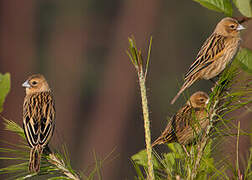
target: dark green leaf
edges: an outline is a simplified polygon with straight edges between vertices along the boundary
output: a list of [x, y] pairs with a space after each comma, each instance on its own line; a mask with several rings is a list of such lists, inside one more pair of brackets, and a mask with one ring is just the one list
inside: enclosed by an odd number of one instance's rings
[[250, 73], [252, 73], [252, 51], [248, 49], [244, 48], [241, 48], [236, 57], [239, 61], [242, 68], [244, 70]]
[[233, 0], [234, 3], [238, 9], [241, 13], [242, 14], [247, 17], [252, 17], [252, 14], [250, 2], [252, 0]]
[[218, 12], [222, 12], [228, 16], [232, 16], [232, 11], [233, 11], [231, 2], [229, 1], [231, 0], [194, 0], [194, 1], [199, 3], [203, 6], [211, 10], [213, 10]]
[[140, 180], [144, 180], [145, 179], [143, 174], [139, 166], [138, 164], [137, 166], [136, 162], [135, 164], [133, 160], [132, 163], [136, 171], [136, 173], [138, 177], [135, 177], [135, 179]]
[[3, 104], [7, 94], [9, 93], [10, 87], [10, 74], [8, 73], [4, 74], [5, 75], [1, 74], [0, 75], [0, 112], [2, 112], [3, 108]]
[[135, 37], [130, 37], [132, 38], [128, 38], [129, 44], [129, 51], [128, 56], [129, 54], [130, 59], [135, 66], [137, 66], [138, 62], [138, 58], [137, 55], [138, 53], [136, 48], [136, 44], [134, 38]]
[[170, 143], [166, 145], [171, 149], [172, 152], [182, 155], [184, 152], [184, 151], [181, 146], [180, 144], [176, 143]]
[[[147, 167], [148, 167], [148, 160], [146, 150], [143, 150], [139, 152], [131, 157], [131, 158], [134, 162], [135, 163], [142, 166]], [[156, 160], [155, 156], [152, 155], [153, 160], [153, 164], [154, 168], [161, 168], [158, 166], [160, 166], [157, 159]]]

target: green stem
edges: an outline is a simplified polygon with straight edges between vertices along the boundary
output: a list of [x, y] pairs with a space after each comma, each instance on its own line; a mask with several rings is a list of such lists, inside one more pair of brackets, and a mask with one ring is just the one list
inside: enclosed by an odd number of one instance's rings
[[219, 101], [217, 99], [214, 103], [213, 108], [212, 106], [213, 111], [211, 110], [210, 109], [209, 124], [207, 127], [206, 131], [203, 136], [202, 139], [202, 140], [199, 147], [196, 160], [194, 166], [192, 170], [191, 176], [192, 177], [188, 178], [192, 180], [196, 178], [197, 174], [197, 169], [199, 168], [200, 162], [202, 158], [204, 150], [207, 144], [207, 142], [209, 138], [209, 134], [211, 129], [212, 129], [213, 125], [213, 120], [216, 114], [215, 110], [217, 105]]
[[144, 121], [145, 135], [146, 146], [148, 162], [148, 180], [154, 180], [154, 175], [152, 159], [152, 155], [151, 140], [150, 123], [149, 116], [148, 103], [146, 94], [145, 77], [143, 72], [141, 67], [140, 67], [141, 69], [139, 69], [138, 74], [140, 89], [141, 93], [142, 105]]
[[75, 174], [74, 174], [70, 171], [69, 170], [66, 166], [63, 160], [57, 157], [54, 153], [50, 153], [48, 157], [48, 161], [52, 164], [56, 166], [58, 169], [59, 170], [65, 174], [65, 175], [71, 179], [76, 180], [80, 180], [80, 178]]
[[237, 136], [236, 151], [236, 168], [237, 174], [237, 178], [238, 180], [240, 175], [239, 171], [240, 173], [239, 164], [239, 143], [240, 129], [240, 120], [238, 123], [238, 131]]

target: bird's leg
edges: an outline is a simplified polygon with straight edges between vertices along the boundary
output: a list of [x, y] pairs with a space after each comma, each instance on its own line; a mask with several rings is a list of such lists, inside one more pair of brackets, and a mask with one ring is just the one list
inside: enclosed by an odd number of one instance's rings
[[51, 154], [52, 152], [48, 145], [49, 144], [47, 144], [44, 149], [44, 153], [47, 155]]
[[212, 78], [213, 79], [208, 79], [213, 83], [213, 87], [211, 89], [212, 93], [214, 89], [218, 84], [217, 81], [216, 81]]
[[183, 148], [185, 152], [188, 157], [190, 156], [185, 146], [186, 145], [182, 145]]
[[216, 81], [212, 78], [213, 79], [208, 79], [215, 85], [217, 85], [217, 81]]
[[229, 80], [227, 79], [223, 80], [220, 84], [219, 82], [221, 76], [219, 73], [217, 76], [211, 79], [208, 79], [215, 85], [211, 88], [212, 92], [213, 90], [215, 87], [215, 86], [219, 85], [219, 84], [223, 85], [227, 84]]

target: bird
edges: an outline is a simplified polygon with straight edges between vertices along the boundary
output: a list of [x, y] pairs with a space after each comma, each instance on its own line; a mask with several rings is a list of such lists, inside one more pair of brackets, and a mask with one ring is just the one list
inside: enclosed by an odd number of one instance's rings
[[152, 143], [152, 147], [161, 144], [176, 142], [182, 145], [185, 150], [185, 145], [190, 144], [200, 132], [206, 128], [209, 123], [207, 108], [207, 104], [209, 103], [209, 97], [207, 93], [200, 91], [198, 91], [191, 95], [191, 96], [184, 106], [178, 110], [178, 111], [171, 119], [168, 123], [165, 129], [157, 139]]
[[221, 20], [216, 26], [214, 31], [207, 39], [204, 43], [197, 55], [195, 60], [185, 75], [183, 84], [176, 96], [172, 99], [171, 104], [174, 104], [177, 99], [183, 91], [191, 86], [195, 81], [202, 79], [209, 80], [215, 77], [221, 73], [225, 68], [234, 58], [239, 48], [241, 40], [240, 33], [241, 30], [246, 29], [235, 19], [230, 17], [226, 17]]
[[55, 126], [55, 104], [53, 96], [48, 84], [46, 80], [43, 75], [39, 74], [35, 74], [28, 77], [28, 78], [22, 85], [25, 89], [26, 94], [24, 99], [23, 108], [23, 127], [26, 138], [28, 143], [30, 147], [30, 157], [28, 169], [31, 172], [40, 172], [40, 167], [41, 155], [43, 154], [43, 150], [47, 147], [50, 140], [53, 134]]

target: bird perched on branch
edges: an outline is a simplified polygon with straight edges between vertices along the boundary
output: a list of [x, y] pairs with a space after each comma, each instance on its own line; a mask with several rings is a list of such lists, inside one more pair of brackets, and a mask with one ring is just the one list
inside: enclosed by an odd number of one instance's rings
[[199, 91], [195, 93], [194, 93], [187, 102], [172, 118], [160, 136], [152, 143], [152, 147], [159, 144], [177, 142], [184, 146], [192, 142], [198, 133], [199, 133], [204, 129], [206, 128], [209, 123], [208, 114], [206, 108], [206, 106], [209, 101], [209, 96], [204, 92]]
[[36, 74], [29, 77], [22, 85], [26, 90], [26, 95], [24, 99], [23, 110], [23, 127], [28, 144], [31, 148], [30, 152], [29, 171], [32, 172], [39, 172], [40, 168], [40, 162], [43, 151], [46, 147], [52, 136], [54, 130], [55, 124], [55, 112], [54, 101], [52, 93], [46, 80], [43, 75]]
[[173, 104], [184, 90], [192, 85], [196, 81], [200, 79], [204, 79], [208, 80], [213, 78], [218, 75], [224, 70], [226, 66], [234, 57], [238, 51], [241, 39], [240, 34], [240, 30], [246, 29], [240, 24], [239, 24], [237, 20], [229, 17], [226, 17], [219, 22], [216, 27], [214, 31], [210, 36], [205, 42], [201, 48], [194, 62], [190, 67], [186, 74], [185, 73], [184, 83], [179, 91], [176, 96], [172, 99], [171, 104]]

